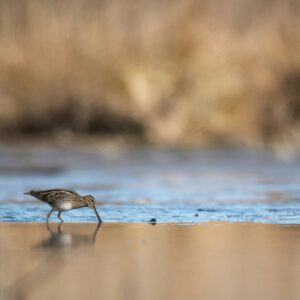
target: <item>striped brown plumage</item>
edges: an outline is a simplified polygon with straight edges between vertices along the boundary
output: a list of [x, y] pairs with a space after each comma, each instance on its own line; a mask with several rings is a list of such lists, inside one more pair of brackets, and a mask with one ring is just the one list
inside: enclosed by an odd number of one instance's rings
[[58, 211], [58, 217], [63, 223], [63, 219], [60, 216], [62, 211], [66, 211], [71, 209], [75, 209], [85, 207], [89, 207], [94, 210], [99, 222], [103, 222], [102, 221], [96, 209], [95, 201], [94, 197], [90, 195], [84, 196], [79, 195], [78, 193], [73, 190], [69, 189], [59, 188], [61, 189], [39, 190], [32, 190], [24, 194], [30, 195], [38, 199], [43, 202], [48, 203], [52, 208], [47, 215], [47, 223], [50, 216], [53, 211]]

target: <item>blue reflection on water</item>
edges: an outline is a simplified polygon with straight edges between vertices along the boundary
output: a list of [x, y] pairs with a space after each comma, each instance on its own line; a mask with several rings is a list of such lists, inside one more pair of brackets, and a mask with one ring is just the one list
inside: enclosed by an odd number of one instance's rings
[[[290, 203], [285, 205], [281, 204], [265, 205], [261, 204], [251, 205], [241, 204], [219, 205], [204, 207], [198, 211], [197, 206], [179, 205], [110, 205], [106, 205], [97, 207], [104, 222], [147, 222], [153, 217], [160, 223], [172, 222], [189, 223], [200, 223], [214, 221], [243, 222], [252, 222], [276, 224], [300, 224], [300, 207], [298, 203]], [[45, 222], [46, 214], [49, 210], [46, 205], [36, 204], [29, 204], [25, 205], [15, 204], [0, 204], [0, 220], [6, 222]], [[63, 212], [62, 216], [65, 222], [95, 222], [97, 221], [92, 210], [85, 208], [83, 209]], [[59, 221], [53, 213], [50, 221], [55, 223]]]
[[[139, 222], [154, 218], [161, 222], [173, 222], [194, 223], [211, 221], [254, 222], [285, 224], [300, 224], [300, 161], [297, 157], [288, 162], [279, 161], [270, 154], [262, 153], [231, 151], [169, 151], [145, 149], [119, 152], [85, 152], [61, 150], [39, 150], [3, 148], [0, 151], [0, 221], [31, 222], [44, 222], [48, 206], [22, 194], [29, 189], [45, 189], [59, 187], [72, 188], [83, 194], [93, 194], [97, 200], [103, 219], [110, 222]], [[94, 222], [94, 215], [88, 208], [64, 213], [64, 220], [76, 222]]]

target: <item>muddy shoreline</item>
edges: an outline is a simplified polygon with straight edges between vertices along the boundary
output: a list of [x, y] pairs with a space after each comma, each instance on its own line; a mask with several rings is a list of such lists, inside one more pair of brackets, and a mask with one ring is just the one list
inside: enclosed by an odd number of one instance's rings
[[96, 299], [217, 299], [299, 299], [300, 295], [299, 281], [300, 277], [300, 226], [288, 226], [253, 224], [207, 223], [199, 225], [184, 226], [173, 224], [158, 224], [154, 226], [147, 224], [118, 224], [104, 223], [99, 227], [95, 224], [63, 224], [59, 228], [58, 224], [34, 224], [0, 223], [0, 298], [5, 300], [24, 299]]

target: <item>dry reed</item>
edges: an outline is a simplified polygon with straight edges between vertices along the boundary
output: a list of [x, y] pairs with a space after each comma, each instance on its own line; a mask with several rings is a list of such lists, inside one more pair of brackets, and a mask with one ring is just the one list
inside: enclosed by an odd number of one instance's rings
[[24, 1], [0, 0], [0, 130], [2, 134], [58, 132], [68, 130], [76, 133], [119, 134], [134, 134], [156, 144], [181, 145], [227, 144], [255, 147], [263, 145], [296, 146], [300, 144], [300, 2], [296, 0], [278, 1], [223, 0], [199, 1], [194, 0], [152, 1], [140, 0], [101, 1], [83, 0], [47, 1], [30, 0]]

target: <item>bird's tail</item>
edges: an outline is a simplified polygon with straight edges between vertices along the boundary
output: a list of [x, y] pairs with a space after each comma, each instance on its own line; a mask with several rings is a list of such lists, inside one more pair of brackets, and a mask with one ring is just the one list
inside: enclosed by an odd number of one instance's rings
[[28, 192], [23, 193], [26, 195], [29, 195], [35, 197], [37, 197], [40, 193], [37, 191], [32, 190]]

